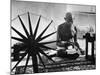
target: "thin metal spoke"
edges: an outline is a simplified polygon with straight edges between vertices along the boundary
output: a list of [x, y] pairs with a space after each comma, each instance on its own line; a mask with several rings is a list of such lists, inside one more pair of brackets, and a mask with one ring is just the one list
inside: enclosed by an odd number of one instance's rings
[[40, 16], [37, 23], [36, 27], [34, 32], [33, 39], [35, 39], [37, 32], [39, 25], [41, 17], [41, 14]]
[[25, 72], [27, 67], [30, 57], [29, 53], [28, 56], [26, 60], [25, 68], [24, 69], [24, 74]]
[[28, 53], [25, 53], [22, 57], [16, 64], [11, 70], [12, 72], [22, 60], [26, 55]]
[[18, 17], [24, 30], [27, 36], [28, 38], [29, 36], [29, 34], [22, 20], [18, 14]]
[[54, 59], [53, 61], [52, 58], [48, 56], [48, 55], [43, 52], [43, 50], [39, 49], [39, 52], [47, 57], [47, 58], [55, 63]]
[[49, 24], [43, 31], [37, 38], [36, 40], [39, 40], [48, 28], [51, 24], [53, 21], [53, 19]]
[[41, 62], [43, 65], [44, 69], [46, 69], [45, 65], [39, 53], [38, 54], [39, 58]]
[[52, 35], [56, 33], [57, 32], [52, 32], [54, 33], [51, 33], [37, 40], [37, 42], [38, 42]]
[[29, 25], [30, 35], [33, 35], [31, 23], [29, 11], [28, 13], [28, 17]]
[[13, 39], [21, 42], [25, 42], [23, 39], [15, 37], [10, 37]]
[[24, 39], [27, 40], [27, 39], [23, 34], [18, 31], [13, 27], [11, 27], [16, 33]]

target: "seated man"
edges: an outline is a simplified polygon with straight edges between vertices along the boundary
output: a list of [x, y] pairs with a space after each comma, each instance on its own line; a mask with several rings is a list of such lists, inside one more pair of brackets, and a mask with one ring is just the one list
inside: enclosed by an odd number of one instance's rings
[[68, 54], [68, 51], [66, 51], [70, 45], [71, 46], [74, 48], [75, 46], [76, 50], [78, 50], [80, 50], [80, 53], [83, 54], [82, 51], [82, 50], [79, 45], [77, 41], [77, 30], [75, 26], [73, 24], [72, 14], [69, 12], [67, 13], [66, 14], [66, 15], [64, 19], [65, 19], [65, 22], [62, 24], [58, 26], [57, 35], [57, 50], [58, 48], [57, 56], [64, 57], [71, 59], [75, 59], [79, 57], [79, 52], [78, 54], [77, 51], [76, 52], [76, 53], [74, 53]]

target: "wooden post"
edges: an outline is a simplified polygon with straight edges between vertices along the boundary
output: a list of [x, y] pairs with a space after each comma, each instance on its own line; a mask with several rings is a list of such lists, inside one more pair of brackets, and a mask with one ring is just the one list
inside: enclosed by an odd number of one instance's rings
[[86, 54], [85, 58], [88, 59], [88, 46], [89, 38], [90, 34], [88, 33], [86, 33], [85, 36], [82, 37], [86, 39], [86, 44], [85, 48], [86, 50]]
[[92, 63], [95, 64], [95, 60], [94, 53], [94, 42], [92, 42], [92, 52], [91, 50], [92, 54], [91, 52], [92, 56]]
[[91, 52], [93, 58], [94, 56], [94, 42], [92, 42], [92, 54]]
[[38, 63], [36, 54], [33, 54], [32, 57], [33, 69], [34, 73], [38, 73]]
[[91, 52], [92, 56], [92, 63], [95, 64], [95, 60], [94, 51], [94, 43], [95, 39], [95, 35], [94, 33], [92, 40], [92, 52], [91, 50], [92, 54]]
[[[95, 64], [95, 60], [94, 51], [94, 44], [95, 38], [95, 34], [92, 35], [94, 36], [90, 36], [90, 33], [86, 33], [85, 36], [82, 37], [86, 39], [86, 57], [85, 55], [86, 60], [88, 60], [92, 61], [93, 64]], [[92, 46], [91, 49], [91, 56], [88, 55], [88, 42], [90, 42]]]
[[86, 54], [85, 58], [88, 59], [88, 41], [86, 37]]

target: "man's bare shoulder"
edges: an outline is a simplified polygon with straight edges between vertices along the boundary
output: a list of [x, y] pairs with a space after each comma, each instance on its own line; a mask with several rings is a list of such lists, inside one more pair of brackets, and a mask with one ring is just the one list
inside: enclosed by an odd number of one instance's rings
[[61, 24], [57, 27], [61, 28], [64, 24], [65, 26], [65, 22]]

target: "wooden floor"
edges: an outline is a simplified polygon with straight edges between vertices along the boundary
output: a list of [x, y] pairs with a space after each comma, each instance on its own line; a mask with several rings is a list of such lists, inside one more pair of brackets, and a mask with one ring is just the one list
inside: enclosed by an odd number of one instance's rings
[[[81, 56], [75, 60], [61, 59], [63, 60], [58, 61], [55, 63], [50, 62], [50, 63], [45, 64], [46, 67], [45, 70], [42, 64], [39, 64], [39, 73], [48, 72], [56, 72], [65, 71], [69, 71], [82, 70], [89, 70], [94, 69], [97, 67], [95, 65], [91, 64], [91, 61], [89, 61], [85, 60], [84, 56]], [[23, 72], [24, 66], [18, 66], [16, 69], [16, 73], [19, 74], [21, 74]], [[32, 70], [32, 65], [29, 65], [27, 68], [26, 73], [30, 73], [29, 74], [33, 73]]]
[[[79, 61], [81, 60], [73, 60], [67, 61], [63, 60], [65, 61], [55, 63], [47, 64], [46, 63], [46, 68], [44, 69], [45, 68], [41, 65], [39, 65], [39, 73], [48, 72], [56, 72], [65, 71], [69, 71], [82, 70], [88, 70], [95, 69], [95, 65], [91, 64], [91, 62], [89, 61], [83, 60]], [[21, 74], [23, 72], [24, 66], [21, 66], [16, 68], [16, 73], [20, 73]], [[32, 70], [32, 65], [29, 65], [26, 71], [26, 73], [33, 73]]]

